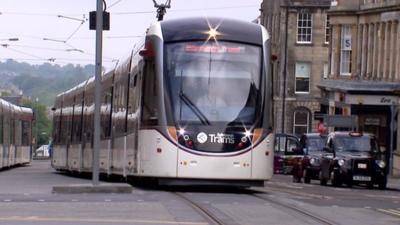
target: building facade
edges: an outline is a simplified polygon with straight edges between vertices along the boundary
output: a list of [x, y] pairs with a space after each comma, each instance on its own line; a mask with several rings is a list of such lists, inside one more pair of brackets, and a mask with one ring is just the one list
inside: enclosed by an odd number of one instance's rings
[[275, 127], [275, 132], [282, 133], [293, 133], [298, 136], [304, 133], [317, 131], [317, 125], [318, 121], [315, 117], [321, 110], [321, 91], [316, 85], [327, 76], [328, 68], [328, 49], [330, 36], [328, 11], [331, 3], [331, 0], [263, 0], [261, 7], [261, 22], [271, 34], [271, 52], [272, 54], [271, 71], [273, 75]]
[[357, 126], [359, 131], [373, 133], [378, 137], [382, 149], [386, 150], [389, 164], [394, 175], [400, 175], [400, 157], [399, 153], [400, 145], [400, 134], [395, 130], [400, 124], [397, 120], [400, 91], [400, 0], [334, 0], [328, 13], [332, 32], [329, 50], [329, 73], [327, 79], [322, 80], [318, 86], [322, 89], [321, 109], [323, 113], [334, 115], [351, 115], [357, 117]]

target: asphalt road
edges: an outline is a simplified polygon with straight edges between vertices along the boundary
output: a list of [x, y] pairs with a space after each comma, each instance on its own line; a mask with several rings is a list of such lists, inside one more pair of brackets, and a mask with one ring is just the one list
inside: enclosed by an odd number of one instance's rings
[[78, 177], [73, 177], [57, 172], [50, 168], [50, 161], [35, 161], [29, 166], [21, 167], [0, 171], [0, 224], [45, 224], [86, 224], [186, 224], [190, 225], [211, 224], [204, 214], [176, 194], [178, 192], [218, 219], [221, 224], [286, 224], [290, 225], [315, 224], [349, 224], [353, 225], [400, 224], [400, 190], [369, 190], [363, 187], [345, 188], [322, 187], [315, 181], [310, 184], [292, 183], [289, 176], [276, 175], [271, 181], [266, 182], [266, 188], [255, 188], [251, 190], [229, 190], [221, 188], [205, 189], [181, 188], [177, 189], [140, 186], [135, 185], [132, 194], [52, 194], [51, 190], [54, 185], [79, 184], [89, 184], [92, 180]]

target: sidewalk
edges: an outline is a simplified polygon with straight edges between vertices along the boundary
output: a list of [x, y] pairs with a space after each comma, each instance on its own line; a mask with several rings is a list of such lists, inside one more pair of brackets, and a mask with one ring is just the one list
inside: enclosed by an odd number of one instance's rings
[[387, 188], [391, 189], [395, 189], [399, 191], [400, 191], [400, 178], [396, 177], [390, 177], [389, 175], [388, 179]]

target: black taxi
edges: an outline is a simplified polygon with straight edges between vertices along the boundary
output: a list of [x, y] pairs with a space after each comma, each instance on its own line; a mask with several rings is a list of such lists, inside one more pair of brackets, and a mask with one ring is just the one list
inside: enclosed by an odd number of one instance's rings
[[350, 187], [354, 184], [366, 184], [368, 188], [372, 188], [376, 183], [380, 189], [385, 189], [387, 184], [387, 175], [385, 155], [381, 152], [377, 141], [374, 135], [355, 132], [333, 132], [328, 135], [327, 142], [320, 160], [321, 168], [319, 176], [321, 185], [326, 185], [330, 180], [333, 186], [340, 186], [344, 183]]
[[302, 153], [303, 157], [298, 159], [294, 164], [293, 169], [293, 182], [301, 182], [302, 177], [304, 179], [304, 183], [309, 183], [313, 179], [319, 180], [320, 163], [320, 159], [323, 152], [327, 138], [327, 134], [315, 133], [306, 133], [301, 136], [300, 141], [300, 148], [298, 151]]

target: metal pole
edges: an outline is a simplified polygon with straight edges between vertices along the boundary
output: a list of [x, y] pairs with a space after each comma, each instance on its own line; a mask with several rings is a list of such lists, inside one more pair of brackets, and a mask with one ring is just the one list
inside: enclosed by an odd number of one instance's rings
[[92, 180], [93, 186], [99, 186], [99, 169], [100, 135], [100, 115], [101, 93], [101, 83], [102, 61], [102, 41], [103, 19], [103, 0], [97, 0], [96, 23], [96, 53], [95, 62], [96, 66], [95, 67], [95, 100], [94, 123], [94, 139], [92, 171]]
[[35, 105], [35, 142], [33, 150], [34, 152], [34, 156], [35, 158], [37, 153], [36, 151], [38, 147], [38, 110], [39, 112], [38, 107], [38, 100], [40, 99], [36, 98]]
[[395, 105], [391, 105], [390, 110], [391, 108], [391, 114], [390, 131], [390, 138], [389, 155], [389, 163], [388, 170], [389, 175], [392, 175], [393, 165], [393, 160], [394, 140], [393, 135], [394, 137], [394, 122], [396, 111]]
[[283, 80], [282, 97], [282, 101], [281, 128], [281, 132], [284, 133], [285, 133], [285, 121], [286, 107], [285, 109], [286, 101], [285, 103], [286, 97], [286, 93], [287, 65], [288, 56], [287, 58], [288, 45], [288, 28], [289, 10], [289, 6], [287, 3], [286, 7], [286, 11], [285, 20], [286, 18], [285, 25], [285, 35], [284, 54], [284, 59], [283, 76]]

